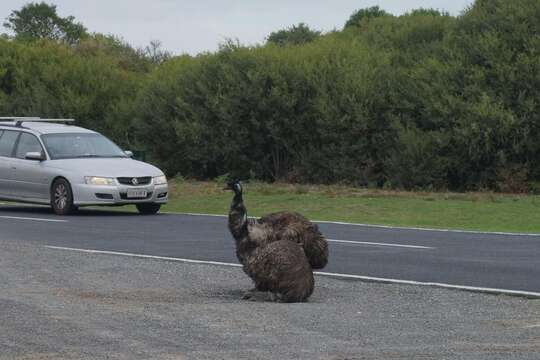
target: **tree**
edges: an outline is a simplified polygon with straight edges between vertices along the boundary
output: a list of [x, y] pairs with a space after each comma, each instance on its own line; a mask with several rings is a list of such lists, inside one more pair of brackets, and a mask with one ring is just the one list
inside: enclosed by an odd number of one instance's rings
[[321, 32], [319, 31], [311, 30], [307, 25], [303, 23], [299, 23], [298, 25], [294, 25], [286, 29], [271, 33], [268, 37], [267, 40], [268, 43], [273, 43], [281, 46], [290, 45], [300, 45], [308, 43], [321, 36]]
[[384, 10], [379, 8], [379, 6], [374, 6], [372, 7], [358, 10], [354, 12], [346, 23], [345, 28], [352, 26], [359, 26], [365, 19], [369, 19], [386, 16], [393, 16]]
[[93, 33], [82, 39], [74, 49], [76, 51], [82, 55], [99, 57], [103, 54], [115, 59], [120, 67], [128, 71], [141, 72], [148, 72], [153, 68], [152, 60], [143, 48], [135, 48], [118, 36], [110, 35], [105, 35], [98, 33]]
[[420, 9], [415, 9], [409, 12], [408, 15], [415, 16], [433, 16], [437, 17], [442, 16], [450, 16], [448, 12], [442, 11], [436, 9], [430, 8], [418, 8]]
[[15, 34], [16, 39], [25, 40], [47, 39], [70, 44], [78, 43], [83, 37], [87, 35], [85, 27], [80, 23], [76, 23], [74, 16], [60, 17], [57, 13], [56, 6], [42, 2], [40, 3], [30, 3], [24, 6], [19, 10], [13, 11], [4, 24], [5, 28], [12, 30]]
[[152, 40], [149, 45], [144, 48], [144, 54], [153, 64], [158, 65], [168, 60], [172, 57], [171, 53], [167, 51], [162, 49], [162, 45], [161, 41], [157, 40]]

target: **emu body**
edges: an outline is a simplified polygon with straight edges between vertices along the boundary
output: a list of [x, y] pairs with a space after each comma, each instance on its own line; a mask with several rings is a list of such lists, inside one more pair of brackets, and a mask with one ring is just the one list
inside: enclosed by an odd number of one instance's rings
[[255, 287], [258, 291], [268, 291], [275, 295], [274, 300], [285, 302], [299, 302], [306, 301], [312, 293], [314, 289], [314, 279], [312, 270], [300, 246], [292, 242], [285, 240], [274, 242], [262, 247], [257, 247], [246, 259], [244, 266], [244, 270], [249, 277], [253, 280]]
[[255, 226], [261, 234], [259, 235], [268, 243], [283, 240], [295, 242], [301, 245], [310, 264], [313, 269], [321, 269], [325, 267], [328, 261], [328, 244], [326, 240], [319, 230], [317, 225], [311, 222], [301, 214], [293, 212], [279, 212], [264, 216], [257, 220]]

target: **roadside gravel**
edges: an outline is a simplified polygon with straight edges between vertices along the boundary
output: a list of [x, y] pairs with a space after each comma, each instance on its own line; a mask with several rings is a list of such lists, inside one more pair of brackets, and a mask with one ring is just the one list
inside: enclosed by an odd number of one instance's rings
[[240, 299], [243, 292], [251, 287], [249, 279], [237, 268], [67, 252], [0, 239], [0, 359], [318, 359], [538, 359], [540, 351], [540, 301], [431, 288], [346, 281], [316, 276], [316, 289], [309, 303], [283, 304], [244, 301]]

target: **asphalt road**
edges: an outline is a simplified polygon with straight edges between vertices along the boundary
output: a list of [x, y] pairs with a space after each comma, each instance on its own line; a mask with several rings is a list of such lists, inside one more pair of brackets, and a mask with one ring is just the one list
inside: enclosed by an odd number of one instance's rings
[[[433, 282], [454, 285], [492, 288], [540, 293], [540, 236], [503, 235], [395, 229], [324, 223], [319, 226], [330, 241], [330, 264], [322, 271], [335, 273], [424, 282]], [[132, 213], [102, 210], [82, 210], [79, 215], [67, 217], [57, 217], [48, 208], [6, 205], [1, 205], [0, 210], [0, 238], [41, 245], [120, 252], [220, 262], [237, 263], [234, 253], [234, 244], [226, 225], [226, 218], [220, 217], [165, 214], [154, 216], [142, 216]]]

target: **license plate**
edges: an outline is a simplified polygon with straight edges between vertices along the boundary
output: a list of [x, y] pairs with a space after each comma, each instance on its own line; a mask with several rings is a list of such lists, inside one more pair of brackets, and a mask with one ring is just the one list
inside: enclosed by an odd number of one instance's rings
[[145, 198], [147, 195], [147, 190], [141, 189], [128, 189], [127, 192], [127, 198]]

